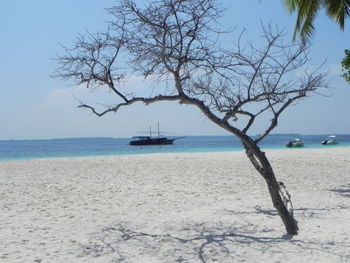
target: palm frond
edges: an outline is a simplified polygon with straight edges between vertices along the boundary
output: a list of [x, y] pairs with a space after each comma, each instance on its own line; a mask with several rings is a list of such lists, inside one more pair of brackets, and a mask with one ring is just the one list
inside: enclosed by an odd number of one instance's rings
[[336, 22], [342, 30], [344, 29], [345, 19], [349, 17], [350, 15], [350, 0], [336, 0], [338, 1], [332, 0], [323, 0], [323, 5], [325, 8], [328, 16]]
[[292, 13], [297, 10], [297, 8], [301, 5], [299, 4], [303, 1], [301, 0], [284, 0], [283, 3], [284, 1], [284, 6], [288, 9], [290, 13]]
[[350, 17], [350, 0], [283, 0], [284, 5], [289, 12], [292, 13], [297, 12], [297, 18], [293, 35], [294, 41], [299, 33], [303, 42], [307, 42], [314, 32], [314, 26], [313, 24], [314, 20], [317, 16], [320, 9], [324, 8], [328, 16], [337, 23], [342, 30], [344, 30], [345, 20]]
[[294, 41], [295, 40], [298, 33], [300, 33], [300, 36], [303, 42], [306, 42], [312, 35], [314, 31], [313, 21], [317, 15], [319, 10], [322, 3], [322, 0], [309, 0], [307, 1], [303, 0], [305, 1], [300, 1], [298, 9], [298, 14], [294, 32], [293, 37]]

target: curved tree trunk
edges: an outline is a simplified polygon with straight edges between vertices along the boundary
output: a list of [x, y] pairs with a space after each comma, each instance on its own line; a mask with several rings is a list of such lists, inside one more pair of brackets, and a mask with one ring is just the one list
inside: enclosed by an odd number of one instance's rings
[[266, 181], [272, 202], [282, 220], [283, 223], [288, 234], [294, 235], [298, 235], [298, 227], [297, 222], [294, 218], [292, 204], [289, 193], [286, 190], [286, 188], [282, 182], [278, 182], [269, 161], [266, 157], [264, 152], [260, 150], [260, 149], [256, 142], [244, 132], [243, 132], [238, 129], [231, 126], [219, 119], [200, 101], [186, 97], [186, 102], [197, 106], [208, 118], [221, 127], [227, 130], [240, 139], [246, 151], [248, 157], [255, 168], [263, 177]]
[[263, 177], [266, 181], [271, 199], [273, 204], [282, 220], [283, 223], [288, 234], [294, 235], [298, 235], [298, 226], [297, 222], [294, 218], [292, 204], [289, 193], [286, 190], [286, 188], [282, 182], [278, 182], [276, 178], [273, 170], [268, 159], [266, 158], [265, 153], [261, 151], [259, 147], [255, 141], [245, 133], [231, 126], [229, 126], [227, 122], [223, 122], [210, 112], [207, 107], [204, 106], [202, 102], [199, 102], [196, 100], [186, 98], [188, 102], [197, 106], [208, 118], [221, 127], [227, 130], [240, 139], [246, 151], [248, 157], [255, 168]]
[[246, 150], [246, 154], [258, 172], [262, 175], [265, 180], [267, 184], [270, 196], [273, 204], [282, 220], [286, 230], [288, 234], [294, 235], [298, 235], [298, 227], [297, 222], [294, 218], [292, 204], [288, 193], [283, 183], [277, 181], [273, 170], [269, 162], [264, 153], [252, 140], [247, 141], [241, 140]]

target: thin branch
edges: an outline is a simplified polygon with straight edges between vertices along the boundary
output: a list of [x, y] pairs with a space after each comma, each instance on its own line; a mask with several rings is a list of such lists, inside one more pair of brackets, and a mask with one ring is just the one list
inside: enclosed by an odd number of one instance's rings
[[100, 117], [110, 112], [117, 112], [120, 108], [125, 106], [129, 106], [137, 102], [142, 102], [147, 105], [157, 102], [164, 101], [179, 101], [181, 100], [181, 96], [164, 96], [160, 95], [151, 98], [137, 97], [128, 100], [124, 103], [117, 104], [116, 106], [112, 107], [109, 108], [101, 112], [98, 112], [93, 106], [85, 104], [82, 104], [77, 107], [82, 108], [86, 108], [90, 110], [94, 114]]

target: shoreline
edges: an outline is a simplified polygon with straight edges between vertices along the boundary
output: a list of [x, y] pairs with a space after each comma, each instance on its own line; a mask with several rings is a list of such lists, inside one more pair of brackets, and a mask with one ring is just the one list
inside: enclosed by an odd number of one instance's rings
[[0, 216], [0, 261], [13, 262], [78, 262], [108, 262], [187, 262], [233, 262], [237, 261], [258, 262], [268, 261], [299, 262], [345, 262], [350, 260], [350, 232], [348, 225], [350, 218], [350, 151], [346, 146], [323, 149], [302, 149], [265, 150], [278, 179], [283, 181], [292, 197], [295, 216], [299, 222], [300, 234], [289, 239], [280, 220], [272, 206], [265, 182], [252, 166], [243, 151], [211, 153], [181, 153], [65, 158], [54, 158], [5, 162], [0, 162], [0, 206], [3, 211]]
[[[178, 154], [187, 153], [191, 154], [202, 153], [215, 153], [238, 152], [244, 152], [244, 148], [219, 148], [221, 149], [216, 148], [204, 150], [201, 148], [193, 149], [189, 151], [181, 150], [166, 151], [160, 152], [155, 151], [137, 152], [138, 151], [132, 152], [117, 152], [105, 154], [97, 154], [75, 155], [49, 156], [22, 157], [12, 157], [0, 158], [0, 162], [8, 162], [30, 160], [55, 159], [68, 158], [89, 158], [102, 157], [125, 156], [161, 154]], [[330, 145], [326, 146], [322, 145], [313, 145], [310, 147], [306, 146], [299, 148], [290, 148], [282, 146], [280, 147], [260, 147], [263, 151], [280, 150], [311, 150], [313, 149], [318, 150], [322, 150], [342, 148], [350, 148], [350, 145], [339, 144], [337, 145]]]

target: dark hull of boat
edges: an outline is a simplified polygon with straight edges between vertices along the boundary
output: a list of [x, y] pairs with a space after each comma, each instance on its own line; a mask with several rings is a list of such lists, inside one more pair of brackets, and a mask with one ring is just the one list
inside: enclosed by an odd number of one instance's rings
[[339, 143], [337, 141], [333, 140], [325, 140], [320, 143], [323, 145], [336, 145]]
[[302, 142], [290, 141], [286, 143], [285, 146], [291, 148], [291, 147], [296, 148], [303, 147], [304, 145], [304, 143]]
[[166, 145], [173, 144], [173, 141], [176, 139], [156, 138], [150, 138], [152, 139], [142, 140], [137, 140], [131, 141], [130, 140], [129, 145], [135, 146], [150, 145]]

